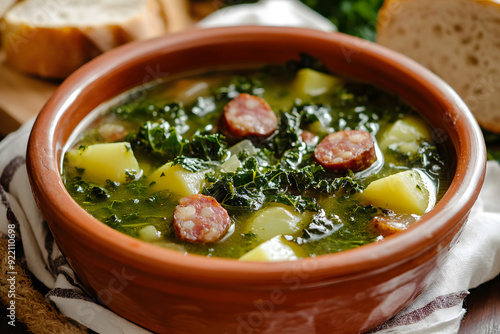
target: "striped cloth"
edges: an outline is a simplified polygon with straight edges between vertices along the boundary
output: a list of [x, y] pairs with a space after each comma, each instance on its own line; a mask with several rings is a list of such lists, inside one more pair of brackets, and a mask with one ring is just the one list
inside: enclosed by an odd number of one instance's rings
[[[37, 208], [29, 186], [25, 162], [25, 154], [28, 137], [32, 124], [30, 123], [0, 142], [0, 231], [5, 238], [10, 224], [15, 229], [15, 248], [17, 260], [21, 264], [25, 264], [32, 274], [50, 289], [46, 296], [46, 300], [56, 306], [62, 313], [98, 333], [148, 333], [148, 332], [113, 313], [91, 296], [80, 283], [56, 245], [46, 223]], [[496, 162], [488, 162], [485, 185], [472, 211], [471, 216], [458, 243], [452, 248], [446, 261], [440, 270], [433, 284], [412, 304], [392, 319], [370, 332], [382, 334], [397, 333], [427, 334], [431, 333], [457, 333], [462, 319], [465, 313], [462, 304], [470, 289], [497, 276], [500, 272], [500, 206], [495, 204], [500, 196], [499, 182], [500, 178], [500, 165]]]

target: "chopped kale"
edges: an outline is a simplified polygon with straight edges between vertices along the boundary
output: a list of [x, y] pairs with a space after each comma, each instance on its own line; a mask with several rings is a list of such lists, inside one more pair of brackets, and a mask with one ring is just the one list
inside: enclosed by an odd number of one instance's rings
[[198, 97], [191, 109], [191, 113], [199, 117], [204, 117], [213, 112], [216, 111], [217, 106], [215, 102], [215, 98], [212, 96], [205, 97], [201, 96], [199, 97]]
[[313, 218], [309, 224], [303, 231], [302, 236], [299, 242], [302, 243], [314, 241], [321, 239], [334, 233], [338, 231], [343, 225], [342, 221], [339, 216], [332, 214], [326, 214], [324, 210], [320, 210]]
[[162, 101], [153, 101], [149, 99], [144, 99], [146, 100], [132, 101], [114, 109], [114, 113], [119, 117], [125, 120], [133, 121], [137, 123], [141, 123], [162, 119], [176, 127], [178, 133], [182, 134], [189, 130], [189, 127], [186, 123], [188, 119], [188, 116], [185, 111], [179, 103], [166, 103]]
[[494, 133], [484, 129], [482, 130], [486, 145], [487, 149], [487, 156], [488, 160], [496, 160], [500, 162], [500, 134]]
[[189, 156], [195, 157], [201, 159], [209, 161], [221, 161], [227, 156], [227, 152], [226, 145], [224, 141], [224, 136], [219, 134], [207, 135], [201, 135], [197, 134], [189, 141]]
[[153, 156], [165, 163], [169, 161], [174, 161], [174, 163], [180, 163], [187, 169], [191, 171], [198, 171], [214, 165], [214, 162], [219, 162], [223, 160], [227, 157], [227, 150], [223, 135], [218, 134], [206, 135], [196, 134], [190, 141], [178, 134], [176, 128], [169, 126], [168, 122], [161, 120], [153, 123], [149, 121], [144, 124], [139, 130], [137, 134], [133, 134], [127, 138], [132, 144], [135, 151], [140, 151]]
[[240, 94], [245, 93], [252, 95], [260, 96], [263, 94], [264, 90], [262, 86], [262, 82], [254, 78], [250, 78], [243, 76], [238, 76], [233, 79], [227, 86], [223, 86], [216, 88], [214, 96], [216, 101], [228, 101], [236, 97]]
[[407, 166], [409, 165], [426, 169], [429, 173], [433, 174], [444, 169], [446, 163], [442, 156], [442, 152], [440, 152], [438, 147], [426, 140], [425, 140], [420, 143], [418, 151], [414, 153], [404, 153], [394, 149], [388, 148], [388, 153], [392, 156], [394, 160], [397, 165]]
[[311, 153], [302, 139], [300, 134], [306, 126], [317, 121], [322, 120], [329, 117], [331, 110], [326, 105], [317, 105], [304, 104], [300, 105], [295, 105], [289, 110], [280, 112], [280, 119], [279, 128], [276, 135], [270, 140], [264, 143], [263, 146], [273, 152], [275, 159], [282, 159], [283, 155], [289, 150], [294, 150], [294, 153], [289, 153], [288, 160], [293, 156], [294, 163], [290, 165], [295, 167], [299, 164], [301, 159], [304, 154]]
[[84, 180], [79, 176], [76, 176], [68, 182], [66, 182], [66, 186], [69, 191], [81, 196], [83, 201], [91, 203], [96, 202], [100, 202], [104, 201], [110, 197], [110, 191], [103, 187], [93, 184], [89, 183]]
[[101, 187], [97, 186], [93, 186], [88, 189], [87, 193], [88, 193], [87, 197], [87, 201], [91, 202], [102, 201], [107, 199], [110, 197], [109, 192], [105, 189]]
[[297, 238], [297, 242], [309, 251], [322, 254], [355, 248], [367, 243], [367, 239], [371, 242], [375, 241], [376, 237], [372, 232], [369, 225], [374, 216], [381, 212], [376, 208], [370, 205], [366, 206], [355, 204], [347, 207], [341, 212], [325, 215], [324, 212], [320, 212], [314, 216], [310, 224], [305, 228], [301, 237]]
[[316, 211], [320, 210], [320, 206], [319, 206], [314, 198], [297, 195], [279, 193], [279, 194], [268, 197], [269, 202], [279, 203], [285, 205], [294, 207], [295, 210], [299, 212], [310, 211]]
[[302, 212], [306, 210], [317, 211], [319, 207], [314, 198], [305, 196], [304, 193], [308, 191], [319, 191], [326, 194], [346, 195], [361, 191], [363, 187], [353, 179], [353, 175], [338, 177], [327, 172], [319, 165], [313, 163], [301, 168], [284, 168], [279, 164], [264, 167], [259, 165], [259, 160], [255, 157], [249, 157], [236, 172], [221, 172], [220, 175], [211, 174], [205, 178], [213, 183], [204, 189], [203, 194], [212, 196], [228, 209], [235, 209], [258, 210], [266, 203], [275, 202], [293, 206], [297, 211]]
[[375, 40], [376, 30], [376, 25], [378, 12], [382, 5], [383, 0], [300, 0], [305, 4], [318, 12], [327, 18], [336, 25], [339, 31], [373, 41]]

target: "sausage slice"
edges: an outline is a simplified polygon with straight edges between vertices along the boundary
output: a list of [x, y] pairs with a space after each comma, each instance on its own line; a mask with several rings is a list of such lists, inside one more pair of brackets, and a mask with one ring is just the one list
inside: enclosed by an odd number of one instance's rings
[[259, 97], [243, 93], [231, 100], [224, 108], [223, 113], [223, 120], [226, 131], [232, 136], [237, 138], [254, 137], [259, 137], [263, 138], [268, 136], [276, 130], [277, 124], [277, 117], [271, 108], [265, 100]]
[[199, 194], [184, 197], [180, 200], [174, 211], [174, 226], [177, 238], [181, 240], [196, 243], [207, 243], [216, 241], [224, 235], [230, 224], [230, 218], [226, 210], [212, 197]]
[[369, 167], [376, 159], [376, 154], [373, 139], [369, 132], [356, 130], [343, 130], [331, 134], [325, 137], [318, 145], [315, 149], [314, 154], [316, 161], [326, 169], [336, 173], [342, 173], [350, 170], [354, 172], [363, 170]]
[[318, 139], [318, 136], [317, 136], [313, 133], [309, 131], [304, 130], [300, 135], [303, 141], [309, 146], [313, 146], [317, 143]]
[[397, 215], [392, 212], [385, 215], [378, 215], [374, 217], [371, 221], [371, 225], [375, 232], [385, 237], [398, 232], [405, 230], [412, 224], [416, 222], [419, 218], [412, 215], [402, 214], [404, 215]]

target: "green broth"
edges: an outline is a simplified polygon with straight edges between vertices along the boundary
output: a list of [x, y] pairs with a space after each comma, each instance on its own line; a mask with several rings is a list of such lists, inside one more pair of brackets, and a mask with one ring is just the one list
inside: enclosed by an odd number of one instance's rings
[[[308, 172], [318, 170], [312, 153], [315, 148], [298, 143], [297, 133], [284, 126], [284, 122], [300, 119], [299, 129], [311, 131], [321, 139], [330, 133], [347, 129], [356, 129], [370, 132], [378, 139], [390, 125], [409, 114], [417, 115], [414, 109], [397, 97], [366, 84], [344, 80], [339, 85], [323, 94], [298, 99], [293, 87], [297, 69], [276, 66], [263, 69], [232, 72], [217, 71], [164, 82], [129, 96], [126, 103], [113, 107], [98, 117], [78, 137], [72, 148], [85, 147], [98, 143], [118, 141], [128, 141], [144, 175], [133, 182], [94, 184], [81, 177], [82, 171], [69, 166], [67, 156], [63, 164], [63, 179], [70, 194], [88, 213], [109, 226], [133, 237], [139, 237], [139, 231], [146, 226], [154, 226], [160, 236], [154, 244], [190, 253], [219, 257], [238, 258], [263, 242], [258, 235], [248, 230], [248, 221], [258, 211], [274, 205], [288, 203], [291, 210], [307, 213], [307, 218], [301, 225], [300, 231], [285, 235], [286, 239], [300, 246], [303, 256], [316, 256], [350, 249], [383, 239], [382, 235], [371, 227], [372, 218], [387, 211], [364, 203], [358, 196], [372, 181], [409, 169], [418, 170], [430, 180], [438, 201], [450, 184], [452, 175], [448, 168], [444, 168], [449, 162], [444, 148], [429, 141], [422, 142], [417, 154], [401, 154], [397, 152], [384, 152], [383, 165], [374, 173], [362, 172], [337, 175], [324, 171], [315, 174], [316, 179], [308, 179]], [[184, 242], [177, 240], [173, 226], [173, 212], [181, 197], [167, 190], [152, 192], [150, 177], [155, 169], [172, 160], [186, 168], [196, 170], [211, 167], [206, 171], [203, 193], [215, 196], [232, 217], [230, 231], [218, 242], [206, 244]], [[252, 157], [246, 151], [238, 158], [247, 170], [254, 170], [253, 185], [260, 184], [258, 188], [235, 188], [250, 193], [250, 199], [242, 195], [228, 200], [227, 188], [213, 189], [215, 183], [225, 178], [232, 181], [245, 179], [242, 175], [226, 175], [219, 168], [230, 156], [227, 150], [239, 141], [219, 135], [220, 147], [214, 144], [214, 135], [219, 133], [219, 117], [225, 105], [241, 92], [264, 97], [278, 117], [280, 132], [254, 145], [260, 152]], [[189, 155], [179, 160], [164, 152], [154, 152], [144, 144], [144, 138], [152, 138], [154, 131], [144, 132], [144, 123], [154, 124], [162, 120], [168, 123], [166, 127], [180, 138], [190, 142], [185, 146], [196, 152], [199, 147], [213, 149], [204, 159]], [[304, 180], [306, 185], [287, 183], [292, 180]], [[277, 187], [275, 179], [286, 178]], [[196, 140], [203, 140], [199, 146], [194, 145]], [[146, 135], [138, 138], [142, 130]], [[226, 197], [217, 198], [222, 193]]]

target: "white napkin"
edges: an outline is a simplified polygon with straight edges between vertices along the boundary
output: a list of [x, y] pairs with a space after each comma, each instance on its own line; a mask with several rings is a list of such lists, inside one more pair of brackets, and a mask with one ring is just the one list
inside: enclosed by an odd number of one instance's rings
[[281, 26], [297, 27], [312, 28], [328, 32], [336, 31], [338, 29], [327, 19], [297, 0], [260, 0], [258, 3], [237, 5], [224, 8], [213, 13], [198, 23], [198, 26], [206, 28], [211, 27], [246, 25]]
[[[77, 321], [98, 333], [149, 333], [147, 331], [118, 316], [101, 305], [92, 297], [86, 293], [54, 242], [52, 236], [35, 204], [30, 188], [25, 167], [25, 151], [32, 122], [30, 122], [0, 142], [0, 232], [6, 235], [8, 224], [15, 224], [17, 233], [16, 250], [33, 274], [50, 289], [45, 298], [55, 304], [63, 314]], [[466, 225], [460, 240], [450, 252], [435, 281], [418, 299], [394, 318], [372, 331], [372, 333], [426, 333], [457, 333], [465, 311], [462, 304], [468, 290], [497, 276], [500, 271], [500, 208], [496, 203], [500, 197], [500, 189], [496, 186], [500, 181], [500, 165], [496, 162], [489, 162], [485, 185]], [[214, 26], [219, 20], [241, 24], [268, 22], [256, 20], [256, 17], [274, 17], [273, 24], [305, 26], [327, 30], [323, 20], [316, 19], [318, 15], [295, 0], [267, 0], [253, 6], [251, 11], [224, 10], [207, 18], [201, 26]], [[285, 12], [290, 14], [282, 20], [276, 20]], [[232, 13], [236, 13], [237, 19], [232, 19]]]

